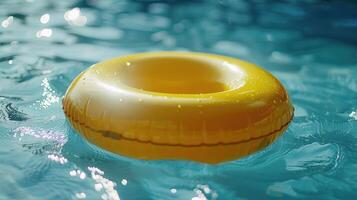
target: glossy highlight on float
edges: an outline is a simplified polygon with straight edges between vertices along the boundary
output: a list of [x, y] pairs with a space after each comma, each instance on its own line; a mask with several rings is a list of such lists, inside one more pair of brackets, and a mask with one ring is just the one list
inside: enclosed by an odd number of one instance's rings
[[142, 159], [154, 160], [161, 159], [176, 159], [189, 160], [207, 163], [217, 163], [235, 159], [248, 155], [261, 149], [270, 144], [285, 131], [293, 117], [293, 108], [286, 91], [280, 82], [268, 72], [252, 64], [234, 58], [211, 54], [188, 52], [153, 52], [137, 54], [116, 58], [95, 64], [75, 78], [69, 87], [63, 99], [63, 109], [71, 124], [90, 142], [109, 151], [125, 156]]

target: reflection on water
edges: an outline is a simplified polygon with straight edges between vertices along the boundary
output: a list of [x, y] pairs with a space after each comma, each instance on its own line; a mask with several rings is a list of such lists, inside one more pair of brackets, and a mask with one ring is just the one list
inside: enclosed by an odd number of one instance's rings
[[[247, 1], [243, 0], [201, 1], [141, 1], [111, 0], [107, 1], [87, 0], [51, 1], [47, 0], [5, 0], [0, 3], [0, 199], [109, 199], [159, 199], [353, 199], [357, 194], [357, 137], [356, 133], [357, 103], [357, 5], [350, 1], [343, 2], [325, 1]], [[285, 135], [267, 149], [246, 158], [214, 166], [183, 161], [139, 161], [111, 154], [89, 144], [74, 132], [67, 123], [61, 108], [60, 101], [72, 79], [88, 66], [103, 59], [136, 52], [156, 50], [190, 50], [222, 54], [247, 60], [262, 66], [277, 76], [287, 88], [295, 107], [295, 118]]]

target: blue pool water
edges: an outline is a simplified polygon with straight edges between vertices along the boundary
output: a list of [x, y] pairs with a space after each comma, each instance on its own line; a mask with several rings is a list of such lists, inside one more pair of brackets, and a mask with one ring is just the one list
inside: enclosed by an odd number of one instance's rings
[[[128, 1], [72, 0], [68, 1], [44, 0], [1, 0], [0, 8], [0, 199], [22, 199], [31, 200], [54, 199], [58, 200], [77, 199], [190, 199], [194, 200], [205, 199], [329, 199], [354, 199], [357, 195], [357, 6], [351, 1], [340, 2], [311, 0], [297, 1], [241, 1], [237, 0], [185, 1]], [[295, 118], [286, 133], [271, 146], [260, 152], [242, 159], [217, 165], [209, 165], [185, 161], [142, 161], [123, 157], [103, 151], [82, 139], [68, 124], [62, 111], [60, 101], [72, 79], [91, 64], [109, 58], [136, 52], [157, 50], [181, 50], [200, 51], [227, 55], [250, 61], [264, 67], [278, 77], [287, 88], [295, 107]]]

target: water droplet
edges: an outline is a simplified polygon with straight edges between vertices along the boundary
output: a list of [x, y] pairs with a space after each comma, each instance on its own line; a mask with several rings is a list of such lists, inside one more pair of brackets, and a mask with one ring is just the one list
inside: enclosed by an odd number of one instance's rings
[[130, 62], [126, 62], [126, 66], [130, 66], [132, 64]]
[[176, 106], [180, 109], [182, 106], [179, 104]]

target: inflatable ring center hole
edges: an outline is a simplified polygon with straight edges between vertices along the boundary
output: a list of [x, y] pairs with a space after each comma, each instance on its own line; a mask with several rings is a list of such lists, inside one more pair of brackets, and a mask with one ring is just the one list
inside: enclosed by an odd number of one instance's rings
[[130, 87], [153, 92], [180, 94], [198, 94], [222, 92], [236, 87], [241, 76], [241, 72], [237, 72], [238, 67], [227, 66], [227, 63], [212, 59], [204, 59], [192, 57], [166, 57], [144, 58], [137, 60], [127, 62], [125, 66], [120, 73], [120, 81]]

